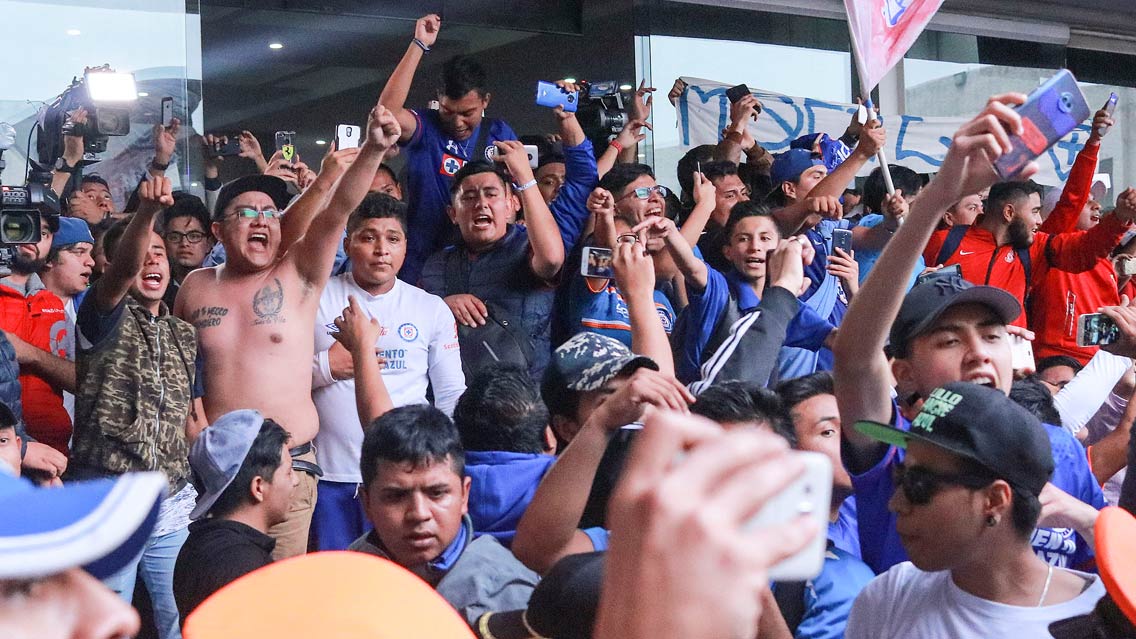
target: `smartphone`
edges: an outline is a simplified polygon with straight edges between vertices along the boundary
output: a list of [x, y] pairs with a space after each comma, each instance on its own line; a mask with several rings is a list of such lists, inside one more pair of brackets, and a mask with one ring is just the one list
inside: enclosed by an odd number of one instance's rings
[[747, 85], [745, 84], [740, 84], [729, 88], [726, 92], [727, 97], [731, 103], [735, 103], [747, 95], [751, 93]]
[[287, 131], [277, 131], [275, 134], [275, 145], [277, 150], [281, 152], [283, 158], [291, 164], [296, 164], [296, 159], [294, 141], [295, 132]]
[[163, 97], [161, 101], [161, 124], [163, 127], [167, 127], [171, 126], [173, 118], [173, 97]]
[[1084, 314], [1078, 317], [1077, 336], [1077, 346], [1101, 346], [1113, 343], [1119, 339], [1120, 334], [1119, 329], [1110, 317], [1100, 313]]
[[584, 247], [581, 260], [581, 275], [586, 278], [603, 279], [610, 279], [614, 278], [614, 272], [612, 266], [612, 250], [600, 247]]
[[921, 284], [928, 280], [936, 278], [957, 276], [961, 278], [962, 276], [960, 264], [951, 264], [935, 271], [920, 275], [916, 281], [916, 285]]
[[578, 96], [577, 92], [567, 92], [563, 90], [556, 84], [544, 81], [538, 81], [536, 92], [536, 105], [554, 108], [561, 105], [566, 112], [576, 112], [578, 104]]
[[[539, 160], [538, 149], [537, 145], [524, 145], [524, 148], [528, 157], [530, 167], [534, 169], [537, 168]], [[485, 155], [487, 160], [492, 161], [499, 155], [499, 149], [494, 145], [488, 145], [485, 150]]]
[[868, 122], [869, 114], [867, 107], [861, 104], [858, 107], [856, 115], [857, 121], [858, 124], [863, 125]]
[[996, 160], [995, 168], [1001, 178], [1005, 180], [1017, 175], [1031, 161], [1037, 158], [1092, 114], [1072, 72], [1062, 70], [1030, 95], [1026, 102], [1016, 109], [1022, 118], [1023, 135], [1010, 135], [1011, 149]]
[[1010, 335], [1010, 340], [1012, 356], [1012, 371], [1023, 371], [1027, 374], [1032, 374], [1036, 369], [1035, 359], [1031, 341], [1026, 339], [1019, 335]]
[[805, 471], [791, 484], [769, 500], [754, 518], [745, 525], [750, 528], [762, 528], [787, 522], [801, 515], [806, 515], [815, 521], [818, 532], [807, 546], [797, 553], [771, 567], [767, 575], [771, 581], [805, 581], [816, 577], [822, 569], [826, 546], [826, 534], [829, 514], [833, 476], [832, 464], [826, 455], [814, 452], [794, 451], [793, 455], [799, 456], [805, 463]]
[[239, 139], [239, 135], [227, 136], [225, 143], [217, 142], [212, 146], [210, 155], [213, 157], [221, 157], [238, 156], [241, 151]]
[[852, 231], [845, 229], [834, 229], [832, 233], [832, 241], [833, 253], [834, 255], [837, 248], [841, 249], [846, 253], [851, 254], [852, 248]]
[[[1112, 116], [1117, 105], [1118, 99], [1118, 95], [1114, 92], [1112, 92], [1108, 100], [1102, 109], [1110, 116]], [[1098, 136], [1104, 136], [1110, 128], [1107, 126], [1099, 126], [1096, 132]]]
[[360, 143], [360, 132], [359, 127], [353, 125], [343, 124], [337, 125], [335, 140], [336, 150], [340, 150], [352, 148], [358, 148]]

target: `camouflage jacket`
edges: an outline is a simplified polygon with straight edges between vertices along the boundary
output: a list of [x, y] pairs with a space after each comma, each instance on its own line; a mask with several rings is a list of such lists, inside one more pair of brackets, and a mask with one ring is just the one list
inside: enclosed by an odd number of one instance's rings
[[68, 473], [75, 477], [117, 474], [133, 471], [163, 470], [170, 481], [171, 495], [188, 477], [188, 448], [185, 436], [185, 424], [192, 405], [196, 350], [195, 329], [188, 323], [169, 314], [163, 304], [159, 316], [152, 315], [128, 295], [124, 301], [124, 308], [116, 309], [117, 319], [113, 329], [96, 343], [91, 343], [80, 331], [77, 364], [78, 391], [76, 397], [75, 426]]

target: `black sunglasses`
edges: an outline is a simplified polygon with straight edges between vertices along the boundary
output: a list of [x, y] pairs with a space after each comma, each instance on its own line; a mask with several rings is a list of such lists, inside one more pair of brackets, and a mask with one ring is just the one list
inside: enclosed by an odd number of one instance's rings
[[913, 505], [927, 505], [944, 486], [955, 485], [977, 490], [990, 485], [995, 479], [989, 476], [962, 473], [958, 474], [939, 473], [920, 466], [908, 466], [902, 463], [896, 463], [892, 469], [893, 482], [897, 489], [902, 489], [906, 500]]

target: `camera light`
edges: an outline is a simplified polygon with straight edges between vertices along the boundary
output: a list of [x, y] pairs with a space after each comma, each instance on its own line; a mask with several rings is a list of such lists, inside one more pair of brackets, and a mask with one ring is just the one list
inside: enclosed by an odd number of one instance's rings
[[146, 92], [142, 91], [143, 92], [138, 92], [137, 95], [139, 97], [148, 97], [150, 93]]
[[326, 145], [326, 140], [321, 139], [317, 139], [316, 141], [315, 139], [315, 144], [321, 146]]
[[619, 90], [622, 91], [631, 91], [634, 89], [633, 85], [626, 83], [619, 85]]
[[269, 49], [275, 50], [279, 50], [285, 47], [284, 46], [283, 44], [279, 42], [273, 42], [268, 45]]
[[85, 77], [85, 82], [90, 99], [95, 102], [125, 102], [136, 101], [138, 94], [133, 73], [97, 72], [88, 72]]

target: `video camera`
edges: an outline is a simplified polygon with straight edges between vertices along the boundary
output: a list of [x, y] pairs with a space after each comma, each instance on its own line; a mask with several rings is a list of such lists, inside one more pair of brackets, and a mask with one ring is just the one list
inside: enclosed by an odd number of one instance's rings
[[[133, 73], [115, 73], [108, 65], [95, 68], [86, 68], [82, 79], [75, 78], [70, 86], [50, 104], [40, 110], [37, 126], [37, 152], [40, 165], [53, 166], [58, 158], [63, 155], [63, 135], [78, 135], [84, 137], [84, 153], [96, 154], [105, 152], [109, 136], [124, 136], [130, 133], [130, 117], [133, 105], [137, 98], [137, 91]], [[86, 123], [81, 125], [72, 123], [70, 113], [83, 106], [88, 114]]]
[[587, 136], [593, 139], [600, 138], [606, 141], [609, 137], [618, 133], [628, 124], [629, 118], [623, 99], [623, 91], [620, 84], [614, 81], [592, 82], [583, 81], [577, 117]]

